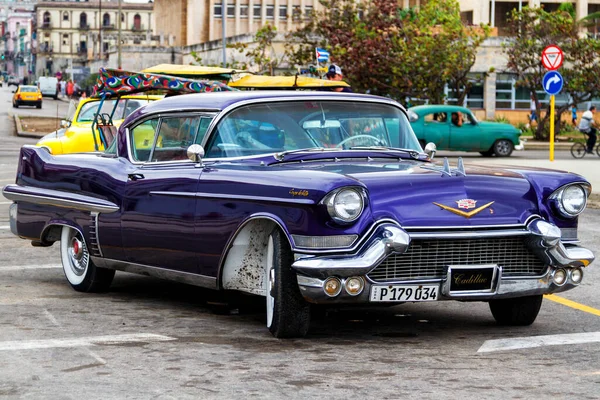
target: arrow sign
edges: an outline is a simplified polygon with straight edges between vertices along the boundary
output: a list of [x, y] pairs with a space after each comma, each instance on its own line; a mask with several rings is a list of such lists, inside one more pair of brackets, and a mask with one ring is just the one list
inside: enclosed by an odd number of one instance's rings
[[561, 74], [557, 71], [549, 71], [544, 75], [543, 82], [543, 87], [544, 91], [550, 95], [554, 95], [559, 94], [563, 87], [564, 80]]
[[564, 59], [564, 55], [562, 51], [558, 46], [554, 45], [550, 45], [545, 48], [542, 52], [541, 60], [544, 67], [550, 71], [558, 69], [562, 64]]

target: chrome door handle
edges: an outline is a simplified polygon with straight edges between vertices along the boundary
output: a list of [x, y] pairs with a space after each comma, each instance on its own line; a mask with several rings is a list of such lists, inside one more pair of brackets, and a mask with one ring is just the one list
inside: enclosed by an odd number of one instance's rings
[[142, 179], [144, 179], [144, 175], [139, 173], [131, 173], [133, 174], [128, 174], [128, 176], [129, 180], [136, 181]]

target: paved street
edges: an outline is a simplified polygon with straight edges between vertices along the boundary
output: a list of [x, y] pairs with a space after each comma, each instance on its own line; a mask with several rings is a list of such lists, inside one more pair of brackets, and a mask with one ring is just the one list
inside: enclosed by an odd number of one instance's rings
[[[71, 290], [59, 265], [59, 247], [37, 248], [13, 236], [8, 228], [9, 201], [0, 196], [0, 398], [97, 399], [139, 398], [178, 399], [286, 398], [477, 399], [537, 398], [566, 399], [597, 399], [599, 394], [600, 358], [600, 261], [588, 269], [581, 288], [545, 300], [538, 319], [531, 327], [497, 327], [486, 304], [449, 302], [410, 304], [373, 310], [335, 310], [314, 322], [306, 339], [275, 340], [266, 329], [262, 302], [247, 300], [242, 308], [230, 314], [217, 313], [214, 304], [221, 299], [199, 288], [118, 272], [110, 292], [103, 294], [83, 294]], [[44, 99], [43, 110], [0, 108], [0, 188], [14, 181], [20, 145], [35, 143], [35, 139], [16, 138], [9, 112], [46, 113], [58, 104], [59, 112], [66, 111], [67, 103]], [[465, 161], [486, 164], [517, 164], [547, 166], [546, 152], [527, 150], [505, 160], [464, 153]], [[581, 244], [600, 254], [600, 209], [587, 209], [580, 222]], [[598, 180], [597, 158], [574, 160], [564, 151], [557, 155], [556, 168], [590, 173], [590, 180]], [[516, 348], [500, 350], [497, 340], [525, 337]], [[0, 104], [5, 104], [11, 93], [5, 88], [0, 89]], [[450, 156], [454, 166], [456, 153], [438, 153], [438, 157]], [[553, 338], [538, 338], [544, 335], [561, 335]]]

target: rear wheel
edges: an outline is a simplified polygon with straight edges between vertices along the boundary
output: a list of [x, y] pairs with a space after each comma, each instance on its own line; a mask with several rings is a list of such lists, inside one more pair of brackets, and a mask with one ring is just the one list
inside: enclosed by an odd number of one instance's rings
[[513, 143], [509, 140], [504, 139], [500, 139], [495, 142], [493, 146], [493, 152], [496, 156], [501, 157], [507, 157], [511, 155], [513, 151], [514, 147]]
[[14, 108], [18, 108], [19, 107], [18, 102], [13, 102], [13, 106]]
[[308, 331], [310, 323], [310, 306], [303, 298], [299, 290], [296, 273], [292, 269], [293, 255], [289, 246], [282, 233], [279, 229], [275, 229], [269, 238], [267, 248], [267, 264], [265, 280], [266, 288], [267, 327], [276, 338], [283, 338], [304, 337]]
[[43, 108], [42, 107], [42, 103], [40, 102], [35, 106], [39, 109]]
[[64, 226], [62, 230], [60, 247], [61, 249], [61, 259], [65, 276], [70, 284], [76, 291], [85, 292], [100, 292], [108, 290], [116, 272], [113, 270], [97, 267], [90, 258], [88, 250], [84, 240], [80, 233], [76, 230], [70, 227]]
[[585, 156], [586, 152], [586, 145], [582, 143], [578, 142], [577, 142], [572, 145], [570, 150], [571, 154], [574, 158], [582, 158]]
[[493, 316], [499, 325], [524, 326], [531, 325], [536, 319], [542, 304], [543, 299], [543, 295], [537, 295], [533, 296], [530, 296], [515, 298], [489, 301], [489, 306]]

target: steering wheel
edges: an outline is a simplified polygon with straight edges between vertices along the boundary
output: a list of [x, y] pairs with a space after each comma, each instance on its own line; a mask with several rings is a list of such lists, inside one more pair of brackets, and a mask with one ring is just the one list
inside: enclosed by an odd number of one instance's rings
[[340, 142], [336, 147], [337, 148], [341, 148], [348, 142], [352, 141], [356, 139], [369, 139], [373, 140], [376, 144], [377, 145], [382, 145], [382, 140], [374, 136], [365, 134], [361, 134], [361, 135], [352, 136], [345, 139]]

